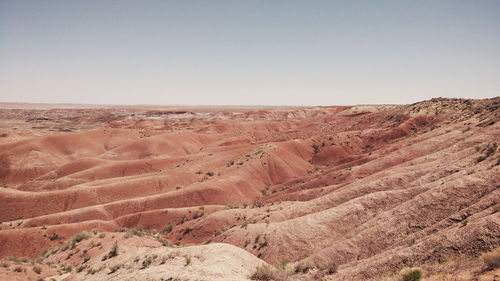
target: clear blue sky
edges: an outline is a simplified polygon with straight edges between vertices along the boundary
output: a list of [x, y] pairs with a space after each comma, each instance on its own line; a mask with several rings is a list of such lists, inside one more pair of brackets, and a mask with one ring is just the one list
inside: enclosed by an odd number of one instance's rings
[[201, 1], [106, 1], [52, 1], [0, 0], [0, 102], [90, 103], [95, 104], [168, 104], [307, 105], [365, 104], [370, 103], [408, 103], [439, 96], [481, 98], [500, 95], [500, 1], [421, 0], [415, 1], [293, 1], [253, 0]]

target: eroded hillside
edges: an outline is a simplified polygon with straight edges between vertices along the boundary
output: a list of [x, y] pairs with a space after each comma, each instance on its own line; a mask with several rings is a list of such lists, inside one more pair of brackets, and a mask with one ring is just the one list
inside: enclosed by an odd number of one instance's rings
[[[479, 257], [484, 253], [498, 249], [500, 239], [500, 156], [497, 145], [500, 141], [500, 98], [483, 100], [435, 99], [410, 105], [255, 109], [229, 108], [167, 108], [127, 107], [99, 108], [14, 108], [4, 104], [0, 112], [0, 182], [0, 254], [10, 266], [0, 268], [0, 279], [17, 280], [37, 279], [78, 280], [247, 280], [257, 266], [267, 263], [280, 266], [274, 278], [278, 280], [377, 280], [394, 278], [405, 267], [421, 267], [427, 280], [454, 275], [464, 279], [493, 280], [499, 269], [486, 268]], [[31, 270], [16, 272], [16, 266], [24, 268], [41, 267], [40, 275]], [[119, 250], [116, 256], [103, 259], [112, 250], [115, 240]], [[69, 245], [82, 230], [87, 232], [86, 238]], [[7, 256], [27, 257], [36, 261], [31, 264]], [[151, 264], [142, 268], [149, 256]]]

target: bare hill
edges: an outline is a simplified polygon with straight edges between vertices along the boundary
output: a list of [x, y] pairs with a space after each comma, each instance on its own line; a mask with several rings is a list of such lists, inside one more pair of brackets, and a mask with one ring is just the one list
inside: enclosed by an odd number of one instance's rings
[[[0, 280], [36, 280], [39, 276], [65, 280], [247, 280], [258, 265], [278, 265], [273, 278], [277, 280], [382, 280], [397, 280], [402, 268], [420, 267], [428, 281], [457, 276], [465, 280], [493, 280], [500, 270], [485, 265], [480, 255], [498, 249], [500, 242], [500, 156], [497, 151], [500, 140], [500, 98], [481, 100], [444, 99], [439, 98], [410, 105], [295, 108], [194, 108], [140, 107], [34, 108], [3, 105], [0, 114], [0, 202], [0, 255], [9, 266], [0, 268]], [[119, 256], [101, 260], [115, 240], [120, 249]], [[62, 250], [79, 233], [92, 231], [86, 238]], [[15, 271], [16, 266], [25, 268], [42, 267], [43, 274]], [[151, 265], [141, 269], [143, 260], [154, 256]], [[23, 263], [18, 257], [33, 259], [33, 265]]]

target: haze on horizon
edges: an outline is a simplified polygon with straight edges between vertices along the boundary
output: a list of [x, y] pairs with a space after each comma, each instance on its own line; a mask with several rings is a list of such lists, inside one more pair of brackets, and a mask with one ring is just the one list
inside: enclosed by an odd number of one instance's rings
[[0, 102], [120, 104], [249, 105], [342, 105], [353, 104], [410, 103], [434, 97], [486, 98], [500, 95], [500, 1], [293, 1], [131, 1], [28, 1], [0, 0]]

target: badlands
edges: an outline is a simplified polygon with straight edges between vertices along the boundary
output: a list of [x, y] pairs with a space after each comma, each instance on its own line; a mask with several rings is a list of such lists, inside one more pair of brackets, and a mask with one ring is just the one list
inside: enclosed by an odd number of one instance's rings
[[360, 280], [427, 280], [431, 281], [500, 280], [500, 152], [500, 102], [498, 98], [479, 100], [438, 98], [409, 105], [375, 105], [308, 107], [209, 107], [61, 105], [1, 103], [0, 111], [0, 280]]

